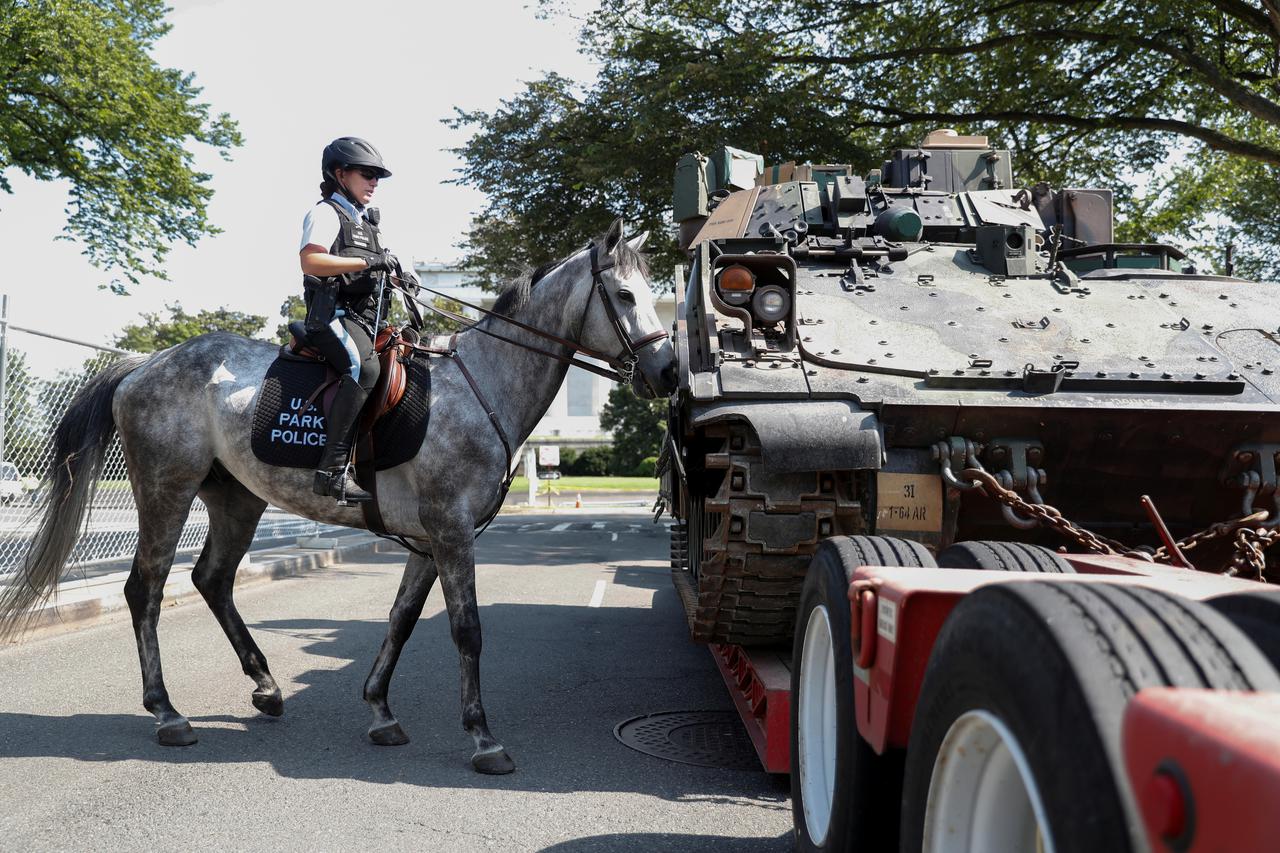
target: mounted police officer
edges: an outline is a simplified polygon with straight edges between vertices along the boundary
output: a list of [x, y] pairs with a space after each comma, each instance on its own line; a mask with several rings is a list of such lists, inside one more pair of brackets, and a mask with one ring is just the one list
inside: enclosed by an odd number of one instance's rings
[[391, 288], [384, 286], [387, 273], [401, 274], [398, 259], [381, 244], [378, 209], [367, 207], [381, 179], [391, 176], [378, 151], [367, 141], [354, 137], [339, 137], [324, 148], [322, 159], [321, 199], [304, 217], [300, 256], [307, 302], [306, 330], [309, 341], [341, 377], [326, 421], [326, 444], [315, 475], [314, 492], [353, 502], [369, 501], [371, 496], [354, 482], [348, 465], [356, 420], [381, 371], [373, 344], [380, 326], [385, 325]]

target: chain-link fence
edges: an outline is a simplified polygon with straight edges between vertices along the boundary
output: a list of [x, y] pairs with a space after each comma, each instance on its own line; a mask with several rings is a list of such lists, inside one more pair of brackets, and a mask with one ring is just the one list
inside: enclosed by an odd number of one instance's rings
[[[37, 526], [45, 484], [42, 480], [53, 459], [52, 433], [77, 391], [101, 368], [127, 353], [121, 350], [81, 342], [7, 323], [6, 298], [0, 304], [0, 576], [13, 571], [22, 561]], [[119, 436], [112, 439], [85, 526], [66, 564], [69, 570], [131, 558], [138, 542], [138, 514], [128, 479]], [[254, 544], [289, 540], [321, 532], [319, 524], [270, 507], [259, 525]], [[195, 500], [177, 546], [179, 555], [200, 550], [208, 530], [208, 514], [203, 502]], [[80, 361], [79, 367], [62, 367], [44, 378], [23, 344], [36, 341], [45, 353], [51, 345], [60, 349], [58, 362]]]

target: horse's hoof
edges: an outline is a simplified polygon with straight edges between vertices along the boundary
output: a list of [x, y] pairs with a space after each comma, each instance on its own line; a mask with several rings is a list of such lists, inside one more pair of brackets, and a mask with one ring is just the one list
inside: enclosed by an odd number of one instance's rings
[[490, 775], [502, 775], [511, 773], [516, 769], [513, 761], [501, 746], [493, 750], [475, 753], [472, 758], [473, 767], [478, 772]]
[[256, 692], [251, 696], [252, 704], [261, 712], [270, 716], [277, 717], [282, 716], [284, 711], [282, 694], [278, 691], [268, 694], [260, 694]]
[[160, 744], [166, 746], [187, 746], [195, 744], [198, 739], [188, 721], [184, 720], [168, 723], [157, 728], [157, 737]]
[[397, 746], [409, 743], [410, 739], [397, 722], [393, 721], [380, 726], [371, 727], [368, 732], [368, 736], [373, 744], [385, 746]]

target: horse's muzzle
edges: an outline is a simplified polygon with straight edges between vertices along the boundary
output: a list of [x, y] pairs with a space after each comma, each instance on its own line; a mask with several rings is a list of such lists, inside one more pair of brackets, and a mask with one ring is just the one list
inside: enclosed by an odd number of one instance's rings
[[632, 387], [637, 396], [646, 399], [664, 398], [671, 395], [678, 388], [678, 372], [673, 349], [668, 341], [664, 340], [655, 353], [647, 357], [642, 357], [638, 363], [632, 383]]

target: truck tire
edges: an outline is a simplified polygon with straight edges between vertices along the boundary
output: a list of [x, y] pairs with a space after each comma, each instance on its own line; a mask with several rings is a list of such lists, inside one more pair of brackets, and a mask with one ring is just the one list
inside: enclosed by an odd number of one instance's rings
[[1280, 670], [1280, 589], [1261, 589], [1233, 593], [1210, 599], [1205, 602], [1223, 615], [1248, 637], [1276, 668]]
[[886, 537], [853, 536], [829, 538], [820, 543], [806, 574], [798, 610], [791, 671], [791, 786], [796, 850], [832, 852], [858, 850], [892, 850], [896, 843], [903, 756], [900, 750], [878, 755], [857, 733], [854, 709], [849, 587], [853, 572], [861, 565], [933, 566], [932, 556], [920, 544]]
[[1045, 547], [1018, 542], [986, 541], [967, 541], [954, 544], [943, 550], [937, 557], [938, 566], [946, 568], [978, 569], [982, 570], [1048, 573], [1075, 573], [1074, 567], [1058, 554]]
[[905, 773], [901, 849], [919, 853], [1039, 849], [1128, 851], [1146, 849], [1141, 820], [1125, 779], [1120, 739], [1123, 710], [1129, 698], [1145, 686], [1170, 686], [1251, 690], [1280, 690], [1280, 675], [1234, 626], [1212, 608], [1159, 591], [1121, 585], [1030, 581], [979, 588], [958, 604], [944, 624], [928, 663], [910, 737]]

